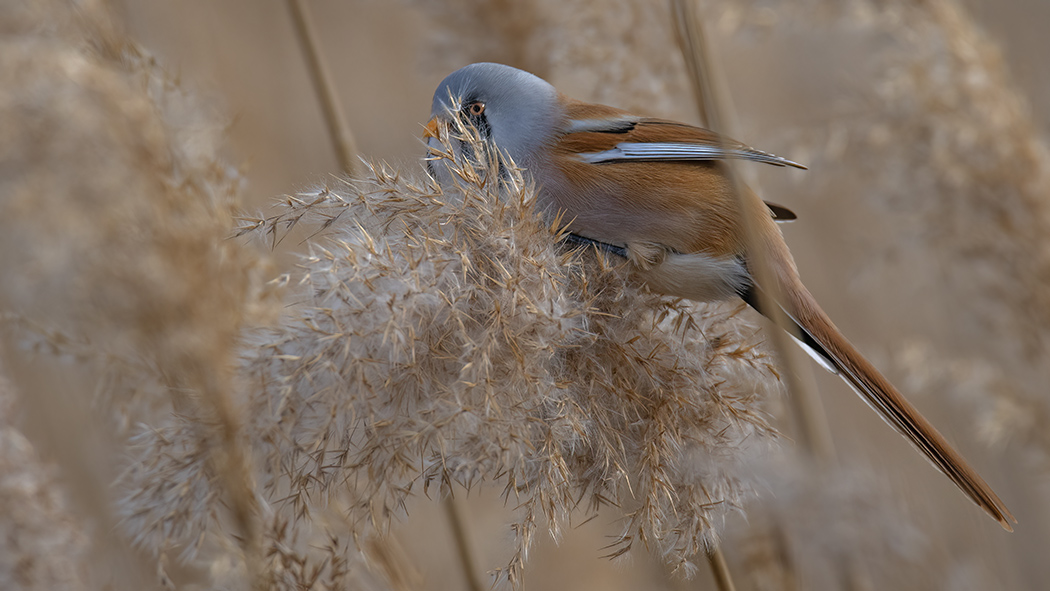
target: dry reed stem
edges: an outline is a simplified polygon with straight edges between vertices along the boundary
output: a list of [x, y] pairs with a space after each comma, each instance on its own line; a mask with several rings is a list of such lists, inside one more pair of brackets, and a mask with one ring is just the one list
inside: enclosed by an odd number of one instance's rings
[[364, 550], [367, 556], [369, 566], [380, 570], [384, 579], [394, 591], [412, 591], [423, 587], [424, 579], [396, 538], [390, 535], [379, 534], [371, 536], [366, 542]]
[[[725, 130], [720, 110], [719, 89], [713, 86], [712, 62], [709, 57], [701, 23], [691, 0], [670, 0], [678, 44], [685, 61], [701, 121], [709, 128], [717, 132]], [[754, 224], [746, 214], [741, 217], [751, 255], [749, 261], [759, 284], [773, 286], [769, 291], [763, 290], [758, 293], [763, 309], [773, 311], [772, 322], [778, 326], [785, 326], [786, 315], [776, 303], [779, 294], [768, 265], [761, 252], [761, 243]], [[720, 546], [715, 543], [706, 552], [718, 590], [733, 591], [735, 587], [731, 574]], [[794, 362], [798, 357], [787, 357], [786, 338], [774, 336], [772, 341], [782, 360], [786, 363], [788, 392], [792, 399], [811, 396], [801, 390], [795, 371], [799, 366]], [[740, 197], [740, 211], [748, 211], [733, 164], [729, 162], [726, 169], [731, 189]], [[816, 439], [815, 435], [826, 432], [826, 424], [823, 431], [805, 429], [807, 442], [814, 446], [831, 439]], [[798, 413], [804, 426], [808, 426], [806, 419], [811, 417], [806, 414]], [[817, 451], [815, 446], [811, 451]]]
[[317, 33], [312, 23], [309, 11], [304, 0], [287, 0], [287, 5], [292, 18], [297, 39], [302, 49], [308, 72], [324, 117], [328, 134], [341, 169], [347, 174], [358, 176], [363, 173], [362, 165], [358, 157], [358, 149], [344, 112], [325, 60], [320, 49]]
[[704, 84], [707, 78], [702, 74], [706, 65], [703, 61], [704, 57], [704, 42], [699, 17], [697, 13], [695, 3], [690, 0], [670, 0], [671, 9], [675, 32], [679, 50], [685, 61], [686, 72], [690, 81], [699, 117], [699, 125], [704, 126], [709, 125], [709, 109], [713, 107], [708, 104], [706, 98], [709, 90], [705, 90]]
[[[764, 252], [753, 220], [747, 215], [741, 217], [749, 253], [749, 261], [757, 283], [764, 287], [758, 294], [761, 307], [773, 314], [769, 319], [774, 326], [770, 331], [770, 338], [786, 370], [783, 376], [805, 448], [821, 463], [834, 462], [835, 450], [825, 411], [817, 393], [811, 367], [806, 365], [800, 353], [785, 333], [774, 327], [792, 326], [783, 309], [775, 302], [783, 300]], [[726, 103], [724, 85], [715, 85], [717, 79], [700, 18], [695, 8], [695, 0], [671, 0], [679, 47], [685, 58], [701, 118], [710, 129], [731, 138], [722, 106]], [[741, 182], [733, 160], [725, 163], [730, 184], [738, 196], [745, 195], [739, 189]], [[749, 209], [741, 201], [742, 212]]]
[[[785, 382], [808, 451], [820, 460], [833, 459], [834, 450], [823, 409], [814, 390], [803, 388], [801, 376], [805, 370], [799, 362], [799, 356], [788, 349], [793, 344], [775, 327], [788, 325], [786, 314], [776, 302], [782, 298], [763, 251], [754, 221], [744, 214], [741, 218], [749, 253], [749, 265], [759, 285], [771, 287], [758, 291], [758, 297], [763, 309], [772, 311], [772, 343], [786, 369]], [[672, 11], [679, 48], [684, 57], [701, 120], [713, 131], [727, 133], [720, 105], [726, 90], [714, 85], [713, 62], [709, 53], [703, 27], [692, 0], [671, 0]], [[715, 545], [708, 550], [708, 557], [718, 589], [731, 591], [735, 586], [720, 547]], [[744, 212], [751, 210], [744, 202], [745, 193], [741, 191], [741, 182], [733, 162], [728, 162], [725, 167], [730, 186], [740, 199], [739, 209]]]
[[706, 552], [709, 564], [716, 583], [716, 587], [721, 591], [735, 591], [736, 587], [733, 581], [730, 570], [723, 553], [720, 547], [715, 546]]
[[449, 522], [456, 548], [456, 554], [459, 559], [463, 576], [467, 583], [467, 588], [471, 591], [483, 591], [484, 588], [477, 576], [476, 566], [465, 525], [465, 521], [458, 508], [453, 497], [449, 495], [442, 498], [441, 503]]

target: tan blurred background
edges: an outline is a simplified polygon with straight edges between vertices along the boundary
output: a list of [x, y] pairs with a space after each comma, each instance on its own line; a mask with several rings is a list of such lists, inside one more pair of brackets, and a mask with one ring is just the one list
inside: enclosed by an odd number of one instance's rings
[[[273, 0], [120, 0], [116, 4], [129, 34], [230, 117], [229, 159], [245, 167], [249, 208], [262, 209], [279, 196], [317, 184], [339, 172], [284, 2]], [[833, 377], [818, 375], [842, 462], [911, 497], [919, 543], [913, 547], [904, 535], [899, 550], [933, 562], [928, 589], [1041, 589], [1049, 577], [1050, 520], [1045, 473], [1035, 474], [1010, 441], [991, 449], [975, 434], [972, 415], [948, 408], [947, 400], [914, 393], [914, 401], [975, 463], [1021, 520], [1015, 534], [1006, 534], [958, 494]], [[468, 14], [482, 2], [452, 2], [446, 14], [424, 2], [315, 0], [308, 5], [362, 156], [412, 167], [422, 152], [419, 139], [434, 87], [450, 71], [470, 61], [499, 60], [537, 69], [563, 90], [580, 99], [614, 102], [619, 98], [608, 77], [593, 77], [558, 63], [566, 56], [539, 57], [498, 43], [500, 35], [515, 35], [513, 28]], [[908, 247], [884, 248], [878, 243], [894, 220], [851, 197], [841, 180], [824, 182], [832, 160], [823, 158], [808, 172], [761, 170], [763, 196], [794, 208], [801, 220], [784, 228], [806, 283], [842, 329], [907, 391], [912, 390], [902, 353], [913, 340], [958, 343], [954, 356], [995, 359], [993, 340], [983, 341], [979, 328], [956, 330], [954, 312], [981, 304], [969, 300], [944, 305], [937, 290], [922, 282], [923, 266], [910, 266]], [[867, 69], [854, 66], [887, 40], [831, 29], [780, 29], [777, 11], [757, 3], [744, 3], [770, 20], [765, 30], [728, 37], [733, 23], [711, 23], [732, 102], [737, 139], [800, 161], [834, 137], [834, 122], [858, 107], [850, 100], [865, 93]], [[712, 588], [706, 571], [692, 582], [673, 581], [642, 551], [615, 565], [600, 558], [612, 516], [603, 517], [572, 533], [558, 546], [542, 538], [528, 565], [528, 589]], [[1050, 4], [1044, 0], [988, 0], [964, 2], [975, 20], [1002, 49], [1008, 71], [1031, 106], [1032, 119], [1044, 141], [1050, 134], [1050, 39], [1046, 34]], [[419, 567], [429, 590], [464, 588], [451, 556], [451, 543], [443, 515], [423, 500], [397, 533]], [[495, 493], [485, 503], [461, 503], [470, 521], [482, 569], [500, 566], [510, 545]], [[651, 114], [695, 120], [693, 101], [684, 84], [667, 84], [677, 95], [637, 99]], [[444, 27], [460, 18], [471, 27], [493, 27], [449, 39]], [[655, 58], [652, 67], [676, 68], [680, 57]], [[731, 544], [725, 547], [732, 563], [749, 549]], [[508, 18], [535, 25], [531, 15], [509, 9]], [[772, 588], [749, 581], [742, 588]], [[1035, 363], [1033, 377], [1047, 373]]]
[[[234, 122], [229, 129], [234, 158], [244, 162], [255, 205], [265, 205], [275, 196], [314, 182], [333, 172], [336, 165], [284, 2], [273, 0], [186, 0], [175, 3], [156, 0], [116, 1], [129, 33], [201, 92], [215, 95]], [[373, 0], [322, 0], [309, 3], [324, 51], [362, 153], [366, 158], [402, 162], [419, 156], [418, 137], [428, 115], [433, 90], [446, 74], [465, 63], [505, 58], [500, 51], [476, 51], [464, 46], [453, 56], [432, 55], [435, 21], [429, 13], [406, 2]], [[758, 38], [748, 55], [735, 55], [725, 69], [742, 126], [753, 118], [793, 127], [806, 124], [805, 116], [816, 118], [836, 100], [827, 93], [829, 85], [845, 82], [828, 77], [850, 75], [821, 68], [846, 59], [828, 44], [834, 39], [795, 39], [790, 47], [775, 47]], [[1050, 70], [1044, 66], [1047, 50], [1044, 24], [1050, 20], [1050, 5], [1039, 0], [964, 2], [981, 25], [1000, 43], [1016, 81], [1030, 98], [1035, 118], [1045, 133], [1050, 131]], [[669, 99], [679, 105], [681, 118], [694, 112], [689, 96]], [[780, 64], [801, 61], [786, 72]], [[778, 92], [768, 92], [768, 84], [775, 84]], [[790, 79], [803, 74], [809, 79]]]

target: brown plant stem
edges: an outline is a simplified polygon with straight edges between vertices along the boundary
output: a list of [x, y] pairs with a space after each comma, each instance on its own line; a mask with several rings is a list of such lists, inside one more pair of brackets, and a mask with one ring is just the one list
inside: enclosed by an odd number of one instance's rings
[[[798, 349], [790, 345], [787, 333], [776, 329], [769, 331], [770, 339], [785, 369], [783, 375], [804, 449], [821, 464], [834, 462], [836, 454], [824, 408], [818, 394], [812, 370], [802, 362]], [[712, 130], [731, 138], [724, 116], [723, 100], [714, 76], [713, 64], [694, 0], [670, 0], [677, 40], [685, 61], [696, 99], [701, 121]], [[761, 248], [757, 227], [749, 216], [741, 215], [742, 225], [745, 231], [745, 241], [749, 246], [749, 259], [758, 284], [765, 287], [758, 295], [763, 308], [771, 312], [770, 320], [777, 326], [789, 326], [785, 313], [775, 301], [782, 301], [778, 283], [774, 281], [770, 264]], [[738, 196], [742, 196], [740, 179], [733, 161], [724, 162], [731, 188]], [[740, 206], [742, 212], [748, 211], [742, 200]]]
[[702, 38], [695, 4], [689, 0], [670, 0], [672, 15], [677, 42], [683, 57], [697, 107], [701, 126], [710, 126], [708, 113], [710, 106], [706, 101], [706, 95], [702, 72], [705, 68], [701, 61], [703, 57]]
[[706, 552], [716, 585], [718, 591], [735, 591], [735, 587], [725, 558], [719, 546], [716, 545]]
[[470, 591], [483, 591], [484, 587], [477, 578], [475, 563], [469, 544], [463, 518], [457, 507], [453, 497], [449, 495], [442, 500], [442, 504], [449, 521], [462, 570], [468, 587]]
[[213, 427], [220, 438], [210, 451], [210, 462], [227, 494], [227, 499], [239, 534], [238, 538], [249, 574], [251, 589], [258, 591], [264, 591], [271, 587], [266, 570], [262, 567], [263, 560], [262, 547], [258, 515], [259, 510], [252, 481], [250, 456], [241, 439], [241, 425], [227, 392], [230, 383], [229, 376], [218, 376], [206, 370], [197, 369], [202, 381], [201, 393], [205, 403], [214, 414], [217, 424]]
[[[769, 332], [771, 341], [785, 368], [783, 375], [804, 449], [824, 466], [835, 460], [835, 450], [823, 405], [818, 397], [813, 372], [799, 360], [799, 352], [787, 342], [788, 334], [774, 328]], [[725, 133], [727, 128], [722, 113], [719, 89], [715, 84], [710, 54], [696, 8], [694, 0], [670, 0], [677, 41], [685, 61], [702, 123], [713, 131]], [[750, 262], [758, 284], [772, 288], [759, 292], [763, 310], [771, 310], [773, 325], [789, 326], [784, 312], [775, 301], [781, 299], [777, 282], [773, 280], [771, 264], [760, 247], [760, 239], [755, 222], [748, 215], [740, 180], [733, 162], [726, 162], [725, 167], [731, 188], [740, 200], [741, 219], [750, 253]], [[725, 558], [719, 546], [714, 546], [707, 554], [718, 589], [728, 591], [735, 589]]]
[[364, 549], [368, 556], [370, 563], [374, 564], [383, 575], [390, 586], [391, 591], [411, 591], [422, 588], [424, 583], [422, 574], [415, 568], [404, 549], [395, 537], [387, 533], [374, 533], [366, 538], [364, 545]]
[[328, 133], [339, 164], [343, 171], [352, 175], [359, 175], [363, 173], [360, 162], [357, 157], [357, 146], [342, 109], [331, 76], [321, 53], [316, 32], [313, 27], [308, 10], [303, 0], [287, 0], [287, 4], [292, 17], [296, 34], [302, 49], [310, 78], [321, 106]]

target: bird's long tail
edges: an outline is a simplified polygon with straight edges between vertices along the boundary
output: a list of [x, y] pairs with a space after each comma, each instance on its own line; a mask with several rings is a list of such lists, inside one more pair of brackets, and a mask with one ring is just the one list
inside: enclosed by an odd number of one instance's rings
[[[801, 282], [788, 280], [783, 289], [783, 298], [789, 305], [781, 307], [787, 320], [792, 326], [782, 327], [794, 336], [797, 342], [828, 369], [841, 377], [857, 392], [859, 396], [889, 424], [906, 438], [935, 466], [946, 475], [973, 501], [1010, 532], [1016, 520], [991, 488], [917, 409], [869, 362], [862, 356], [834, 325]], [[774, 317], [763, 311], [757, 286], [753, 286], [742, 295], [748, 304], [768, 317]]]

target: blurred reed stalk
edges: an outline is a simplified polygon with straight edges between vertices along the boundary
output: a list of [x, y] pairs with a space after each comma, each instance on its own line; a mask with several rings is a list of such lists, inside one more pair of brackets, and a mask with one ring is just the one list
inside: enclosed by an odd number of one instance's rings
[[[767, 332], [784, 369], [781, 376], [787, 388], [794, 417], [805, 449], [821, 466], [834, 462], [835, 452], [825, 411], [817, 393], [812, 370], [801, 362], [799, 351], [788, 342], [788, 334], [776, 328], [790, 326], [784, 310], [775, 302], [783, 300], [769, 263], [761, 247], [760, 238], [741, 189], [741, 180], [734, 162], [726, 161], [724, 165], [731, 188], [738, 197], [741, 217], [749, 252], [749, 262], [758, 284], [764, 287], [757, 293], [763, 309], [773, 312], [770, 318], [773, 325]], [[694, 0], [670, 0], [672, 19], [678, 45], [683, 56], [702, 125], [727, 137], [732, 137], [724, 111], [726, 92], [716, 71]], [[729, 591], [735, 588], [721, 548], [715, 544], [708, 552], [708, 560], [719, 589]], [[779, 545], [784, 540], [775, 540]]]
[[685, 61], [687, 75], [694, 95], [701, 126], [709, 126], [710, 117], [709, 110], [711, 106], [706, 97], [708, 92], [704, 73], [707, 69], [707, 65], [702, 61], [705, 57], [703, 44], [704, 40], [695, 4], [689, 0], [669, 0], [677, 43]]
[[[288, 6], [315, 91], [325, 117], [327, 130], [340, 165], [345, 172], [356, 177], [363, 173], [356, 144], [325, 62], [304, 0], [287, 0]], [[455, 543], [457, 556], [463, 571], [463, 575], [471, 591], [481, 591], [483, 587], [476, 574], [475, 563], [466, 535], [465, 523], [451, 496], [445, 496], [442, 501], [445, 513], [449, 520]]]
[[[708, 74], [710, 66], [700, 22], [695, 12], [695, 7], [690, 0], [671, 0], [672, 13], [680, 49], [686, 62], [702, 124], [717, 132], [723, 128], [712, 82]], [[707, 551], [707, 556], [717, 587], [722, 591], [736, 591], [727, 563], [719, 545], [713, 544]], [[748, 233], [747, 240], [748, 245], [757, 245], [758, 237], [748, 217], [743, 215], [744, 224]], [[784, 314], [775, 303], [768, 301], [775, 292], [759, 292], [765, 309], [776, 310], [775, 314]], [[739, 181], [731, 164], [726, 166], [732, 190], [739, 196]], [[757, 266], [759, 277], [769, 277], [768, 263], [761, 261]], [[782, 358], [786, 348], [783, 344], [783, 338], [774, 338], [775, 349]], [[752, 254], [760, 258], [759, 249], [755, 248]], [[789, 367], [787, 374], [791, 376], [793, 368]], [[746, 207], [741, 203], [741, 211], [746, 211]], [[771, 280], [762, 284], [774, 285]], [[794, 393], [795, 387], [789, 390]]]
[[[695, 96], [702, 125], [727, 137], [733, 137], [724, 114], [726, 104], [724, 86], [716, 73], [694, 0], [670, 0], [677, 41], [687, 66], [687, 71]], [[785, 370], [782, 376], [787, 387], [790, 401], [804, 449], [821, 464], [827, 465], [835, 461], [836, 454], [825, 410], [818, 395], [812, 369], [804, 363], [798, 350], [787, 340], [788, 334], [774, 329], [767, 331]], [[775, 302], [781, 299], [777, 283], [773, 281], [769, 264], [760, 248], [754, 224], [748, 216], [742, 216], [752, 265], [759, 283], [764, 289], [758, 293], [764, 309], [771, 310], [773, 315], [770, 319], [775, 326], [790, 326], [783, 310]], [[739, 190], [740, 180], [734, 161], [728, 160], [724, 163], [730, 183], [737, 195], [743, 195]], [[741, 203], [743, 212], [747, 208]]]
[[707, 553], [707, 557], [717, 586], [720, 591], [735, 591], [736, 589], [732, 579], [730, 571], [723, 553], [718, 545], [714, 545]]
[[[9, 361], [25, 413], [44, 427], [36, 443], [53, 452], [89, 527], [105, 532], [93, 539], [92, 559], [82, 579], [112, 578], [111, 587], [143, 588], [140, 570], [163, 577], [161, 562], [139, 568], [140, 554], [132, 552], [111, 497], [115, 470], [130, 439], [131, 426], [172, 410], [193, 424], [193, 441], [214, 480], [215, 495], [231, 512], [237, 551], [243, 556], [254, 589], [270, 588], [264, 570], [250, 457], [231, 392], [238, 336], [247, 316], [242, 304], [251, 297], [250, 276], [255, 257], [225, 240], [237, 175], [214, 160], [206, 127], [177, 84], [111, 22], [102, 3], [33, 2], [0, 5], [5, 34], [0, 52], [0, 127], [9, 150], [0, 150], [0, 267], [6, 280], [0, 283], [0, 315], [4, 320], [0, 355]], [[182, 484], [168, 474], [160, 479], [170, 492]], [[79, 367], [45, 363], [72, 357]], [[198, 132], [190, 143], [188, 129]]]
[[340, 102], [330, 74], [321, 52], [317, 35], [304, 0], [287, 0], [287, 5], [290, 11], [296, 34], [304, 55], [309, 76], [313, 85], [325, 119], [326, 128], [339, 164], [343, 171], [353, 176], [359, 176], [364, 172], [358, 157], [358, 149]]
[[442, 500], [442, 505], [450, 524], [457, 550], [457, 554], [469, 591], [483, 591], [483, 587], [475, 574], [477, 571], [470, 547], [464, 520], [451, 494], [447, 494]]

